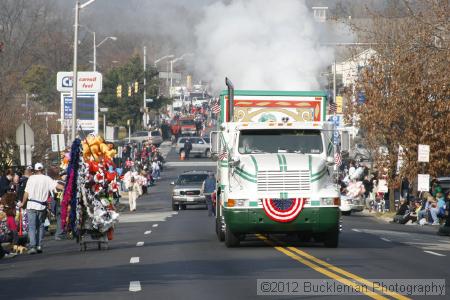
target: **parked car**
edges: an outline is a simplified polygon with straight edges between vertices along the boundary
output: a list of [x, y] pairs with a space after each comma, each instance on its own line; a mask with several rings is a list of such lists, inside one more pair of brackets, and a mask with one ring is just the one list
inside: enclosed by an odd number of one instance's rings
[[350, 154], [350, 158], [351, 158], [358, 161], [370, 161], [371, 159], [371, 155], [369, 151], [363, 144], [358, 143], [357, 142], [352, 150], [351, 148]]
[[[197, 155], [201, 156], [210, 157], [211, 156], [210, 145], [204, 138], [200, 137], [189, 137], [191, 141], [192, 145], [192, 149], [190, 153], [192, 155]], [[184, 150], [184, 144], [186, 140], [188, 137], [180, 137], [177, 142], [176, 147], [176, 152], [180, 154], [185, 151]]]
[[151, 136], [149, 138], [150, 143], [155, 144], [153, 145], [159, 146], [163, 141], [163, 139], [160, 132], [161, 131], [155, 130], [150, 132]]
[[450, 191], [450, 176], [446, 176], [444, 177], [439, 177], [437, 178], [437, 182], [441, 187], [444, 194], [445, 194]]
[[[148, 140], [150, 136], [150, 132], [148, 131], [138, 131], [134, 133], [132, 133], [130, 138], [131, 142], [136, 142], [141, 143]], [[122, 140], [127, 143], [129, 139], [128, 137], [127, 137]]]
[[340, 208], [342, 215], [349, 215], [353, 212], [360, 212], [364, 210], [365, 205], [364, 200], [362, 197], [352, 198], [345, 195], [341, 194]]
[[172, 210], [186, 209], [186, 205], [191, 205], [206, 204], [206, 200], [201, 190], [204, 181], [208, 175], [208, 171], [188, 171], [178, 176], [177, 180], [171, 183], [174, 187], [172, 194]]

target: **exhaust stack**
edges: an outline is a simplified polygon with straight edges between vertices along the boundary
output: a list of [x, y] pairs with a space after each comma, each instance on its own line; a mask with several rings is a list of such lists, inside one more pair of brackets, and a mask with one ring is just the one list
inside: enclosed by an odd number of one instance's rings
[[228, 90], [228, 117], [227, 122], [233, 122], [234, 101], [234, 87], [231, 81], [226, 76], [225, 80]]

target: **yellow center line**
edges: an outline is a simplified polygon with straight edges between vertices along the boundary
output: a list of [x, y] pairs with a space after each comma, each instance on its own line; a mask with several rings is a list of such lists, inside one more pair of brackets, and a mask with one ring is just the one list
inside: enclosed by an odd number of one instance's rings
[[327, 268], [339, 274], [346, 276], [359, 282], [373, 287], [377, 290], [396, 299], [403, 300], [411, 299], [409, 298], [389, 290], [384, 289], [384, 290], [377, 285], [372, 282], [340, 268], [332, 265], [309, 254], [301, 250], [294, 247], [286, 247], [290, 250]]
[[[356, 275], [334, 266], [294, 247], [286, 247], [276, 246], [273, 242], [263, 235], [257, 234], [257, 237], [275, 248], [276, 250], [309, 267], [316, 271], [342, 283], [352, 287], [356, 290], [374, 299], [389, 299], [372, 291], [367, 291], [363, 286], [370, 286], [379, 291], [396, 299], [407, 300], [408, 298], [394, 292], [383, 290], [373, 283]], [[360, 285], [346, 278], [340, 276], [334, 273], [341, 274], [361, 283], [364, 285]], [[328, 270], [320, 266], [321, 265], [329, 269]], [[285, 244], [281, 242], [277, 240], [278, 243]]]

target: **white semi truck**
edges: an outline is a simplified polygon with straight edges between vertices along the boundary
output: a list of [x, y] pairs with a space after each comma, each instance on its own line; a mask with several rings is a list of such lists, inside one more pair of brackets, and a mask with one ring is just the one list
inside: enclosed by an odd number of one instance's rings
[[339, 191], [333, 180], [333, 163], [332, 124], [325, 122], [326, 94], [322, 92], [300, 91], [274, 91], [234, 90], [232, 83], [226, 78], [227, 89], [220, 94], [221, 111], [217, 131], [211, 132], [212, 154], [217, 160], [217, 177], [218, 181], [216, 213], [216, 232], [219, 240], [224, 241], [227, 247], [238, 246], [247, 234], [263, 233], [295, 233], [303, 240], [308, 240], [313, 237], [317, 241], [322, 241], [328, 247], [337, 247], [339, 238]]

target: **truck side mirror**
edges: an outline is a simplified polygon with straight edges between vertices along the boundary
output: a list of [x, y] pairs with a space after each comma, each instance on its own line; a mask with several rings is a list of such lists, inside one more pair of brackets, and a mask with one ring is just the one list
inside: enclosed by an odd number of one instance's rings
[[240, 159], [238, 157], [234, 157], [229, 160], [229, 165], [232, 167], [236, 167], [240, 165]]
[[214, 157], [218, 155], [220, 142], [219, 139], [219, 131], [211, 131], [210, 134], [211, 152], [211, 156]]
[[349, 152], [350, 150], [350, 139], [349, 132], [347, 131], [341, 131], [341, 151], [344, 152]]

